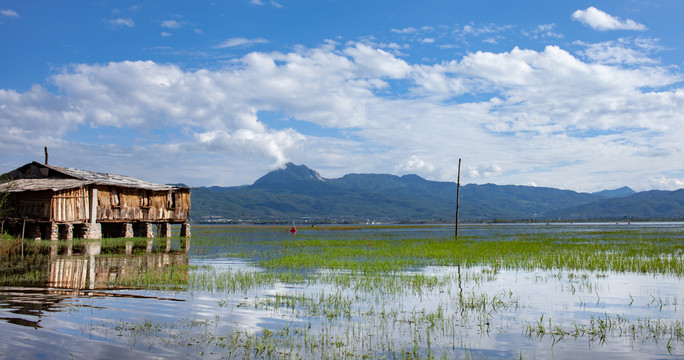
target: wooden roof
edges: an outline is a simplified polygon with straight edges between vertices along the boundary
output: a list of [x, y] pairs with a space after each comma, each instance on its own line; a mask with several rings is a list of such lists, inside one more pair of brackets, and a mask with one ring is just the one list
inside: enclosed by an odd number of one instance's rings
[[74, 169], [43, 164], [36, 162], [32, 162], [5, 174], [10, 180], [0, 184], [0, 192], [13, 192], [50, 190], [54, 191], [80, 187], [87, 185], [101, 185], [134, 188], [157, 191], [168, 191], [178, 189], [187, 189], [187, 187], [158, 184], [148, 182], [128, 176]]

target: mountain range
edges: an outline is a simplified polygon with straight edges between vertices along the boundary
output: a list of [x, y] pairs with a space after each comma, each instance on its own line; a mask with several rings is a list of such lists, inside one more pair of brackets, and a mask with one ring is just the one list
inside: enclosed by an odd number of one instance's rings
[[[455, 216], [457, 183], [430, 181], [416, 175], [362, 174], [348, 174], [340, 178], [327, 179], [306, 166], [288, 163], [285, 167], [268, 173], [250, 185], [231, 187], [200, 187], [192, 189], [192, 217], [194, 221], [227, 221], [282, 222], [307, 220], [313, 222], [361, 222], [370, 221], [393, 222], [452, 222]], [[460, 187], [459, 220], [472, 222], [513, 221], [602, 220], [619, 221], [684, 219], [684, 190], [636, 192], [628, 187], [591, 193], [586, 193], [543, 187], [487, 184], [467, 184]]]

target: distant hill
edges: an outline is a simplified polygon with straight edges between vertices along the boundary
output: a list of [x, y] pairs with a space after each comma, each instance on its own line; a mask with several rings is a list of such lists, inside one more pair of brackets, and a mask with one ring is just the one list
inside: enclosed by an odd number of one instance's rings
[[620, 188], [612, 190], [605, 190], [593, 193], [595, 195], [605, 198], [613, 198], [624, 197], [632, 195], [636, 193], [635, 191], [630, 188], [626, 186]]
[[607, 199], [554, 212], [549, 215], [558, 218], [598, 220], [606, 219], [619, 220], [651, 220], [684, 219], [684, 188], [676, 191], [648, 191], [636, 193], [630, 196]]
[[[192, 217], [195, 221], [203, 219], [244, 220], [261, 222], [286, 221], [305, 218], [319, 222], [374, 221], [408, 222], [425, 221], [429, 222], [452, 221], [455, 215], [456, 183], [430, 181], [416, 175], [399, 176], [384, 174], [349, 174], [337, 179], [326, 179], [306, 166], [289, 163], [283, 168], [268, 173], [250, 185], [237, 187], [200, 187], [192, 190]], [[464, 221], [577, 220], [608, 220], [634, 218], [644, 219], [649, 218], [667, 219], [684, 218], [684, 192], [657, 191], [638, 193], [627, 187], [593, 193], [585, 193], [542, 187], [484, 184], [469, 184], [460, 187], [460, 219]]]

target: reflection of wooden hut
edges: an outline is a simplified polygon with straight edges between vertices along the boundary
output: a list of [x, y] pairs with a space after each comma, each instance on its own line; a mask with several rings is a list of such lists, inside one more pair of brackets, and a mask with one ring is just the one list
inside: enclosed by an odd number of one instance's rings
[[171, 250], [168, 244], [165, 252], [161, 248], [156, 251], [149, 250], [144, 254], [135, 255], [128, 252], [100, 255], [101, 247], [100, 242], [89, 242], [83, 255], [55, 255], [50, 257], [50, 262], [47, 268], [47, 286], [55, 288], [81, 289], [99, 289], [129, 287], [136, 283], [137, 279], [149, 272], [160, 273], [174, 270], [176, 274], [175, 279], [186, 282], [188, 277], [187, 267], [177, 268], [181, 265], [188, 266], [188, 258], [187, 251], [189, 244], [186, 239], [185, 248]]
[[[150, 183], [132, 177], [65, 168], [34, 162], [25, 165], [4, 175], [10, 180], [0, 184], [0, 192], [9, 192], [9, 200], [7, 204], [9, 225], [13, 225], [14, 232], [27, 231], [27, 237], [57, 239], [61, 237], [69, 239], [75, 235], [86, 238], [115, 237], [154, 236], [152, 225], [157, 224], [161, 236], [171, 236], [171, 224], [181, 224], [181, 236], [189, 236], [190, 189], [182, 186], [174, 186]], [[5, 228], [13, 229], [6, 224]]]

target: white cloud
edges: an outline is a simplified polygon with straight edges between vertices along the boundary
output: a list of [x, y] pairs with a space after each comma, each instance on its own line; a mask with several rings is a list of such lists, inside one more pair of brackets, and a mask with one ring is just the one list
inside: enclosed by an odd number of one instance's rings
[[434, 171], [434, 165], [423, 160], [416, 155], [412, 155], [410, 158], [403, 163], [399, 164], [395, 169], [400, 172], [406, 172], [415, 171], [426, 172], [430, 173]]
[[67, 99], [50, 93], [44, 88], [35, 84], [29, 91], [22, 93], [11, 90], [0, 90], [0, 126], [3, 130], [0, 134], [0, 144], [3, 148], [3, 152], [12, 153], [24, 153], [28, 150], [37, 146], [45, 146], [64, 143], [62, 138], [67, 131], [73, 131], [84, 122], [84, 115], [79, 110], [70, 105]]
[[622, 21], [618, 18], [610, 15], [594, 7], [590, 7], [585, 10], [576, 10], [572, 15], [572, 19], [579, 21], [588, 26], [596, 30], [604, 31], [609, 30], [633, 30], [642, 31], [647, 29], [645, 25], [638, 23], [633, 20], [629, 19]]
[[392, 32], [400, 34], [409, 34], [414, 33], [420, 31], [416, 28], [412, 27], [406, 27], [408, 28], [398, 29], [391, 29]]
[[[676, 181], [654, 181], [677, 171], [683, 150], [684, 89], [677, 88], [682, 75], [653, 61], [640, 60], [637, 67], [624, 67], [628, 61], [600, 61], [597, 54], [584, 60], [555, 45], [539, 51], [515, 48], [507, 52], [476, 52], [446, 62], [415, 64], [368, 44], [353, 43], [341, 46], [330, 41], [317, 49], [300, 48], [286, 53], [251, 52], [217, 69], [186, 70], [174, 65], [143, 61], [128, 61], [99, 64], [76, 64], [51, 77], [50, 82], [59, 89], [56, 95], [38, 85], [26, 92], [0, 90], [0, 126], [9, 130], [0, 136], [3, 152], [20, 156], [37, 143], [53, 144], [55, 154], [78, 148], [73, 157], [87, 159], [90, 153], [112, 153], [115, 165], [124, 168], [126, 161], [149, 162], [155, 166], [181, 166], [196, 185], [214, 184], [233, 185], [287, 160], [307, 164], [329, 177], [350, 172], [413, 172], [433, 179], [455, 181], [457, 168], [453, 159], [462, 157], [466, 171], [461, 180], [560, 187], [588, 191], [629, 185], [636, 189], [658, 186], [676, 186]], [[625, 49], [652, 49], [651, 45], [628, 41], [601, 43], [599, 53], [616, 54]], [[211, 166], [240, 175], [220, 180], [205, 168]], [[124, 138], [116, 140], [89, 140], [92, 134]], [[265, 113], [277, 113], [282, 122], [268, 121]], [[89, 136], [78, 137], [80, 129], [88, 129]], [[166, 159], [160, 152], [174, 154]], [[158, 154], [146, 160], [145, 154]]]
[[177, 29], [181, 27], [183, 25], [177, 21], [173, 20], [166, 20], [161, 23], [161, 27], [172, 29]]
[[474, 167], [468, 167], [467, 171], [469, 176], [474, 179], [483, 178], [485, 179], [499, 174], [502, 172], [502, 168], [496, 164], [488, 164], [486, 165], [481, 165]]
[[134, 21], [130, 18], [118, 18], [114, 19], [111, 19], [105, 20], [113, 26], [118, 27], [124, 26], [133, 28], [135, 25]]
[[503, 25], [490, 24], [484, 25], [477, 25], [473, 23], [465, 25], [460, 29], [460, 33], [466, 35], [479, 36], [485, 34], [489, 34], [502, 32], [511, 28], [511, 26]]
[[404, 61], [395, 57], [391, 54], [382, 50], [373, 48], [364, 44], [358, 44], [353, 47], [349, 47], [343, 51], [345, 54], [353, 58], [356, 65], [365, 72], [368, 76], [377, 77], [404, 78], [411, 70], [411, 67]]
[[565, 37], [561, 34], [554, 32], [556, 26], [555, 22], [550, 24], [545, 24], [539, 25], [535, 28], [529, 31], [525, 30], [521, 31], [523, 35], [534, 39], [547, 38], [561, 38]]
[[168, 32], [162, 32], [159, 34], [163, 37], [168, 37], [172, 36], [172, 34]]
[[15, 10], [9, 9], [3, 9], [1, 10], [0, 11], [0, 15], [10, 17], [21, 17]]
[[669, 190], [676, 190], [684, 188], [684, 179], [672, 178], [660, 177], [650, 179], [651, 186], [658, 189]]
[[614, 65], [619, 64], [631, 65], [648, 64], [657, 64], [658, 61], [650, 57], [650, 53], [657, 50], [662, 50], [653, 39], [637, 39], [621, 38], [615, 41], [611, 41], [590, 44], [579, 42], [575, 43], [586, 48], [580, 53], [593, 61], [605, 64], [610, 64]]
[[267, 43], [268, 40], [261, 38], [250, 39], [239, 37], [235, 38], [231, 38], [226, 40], [220, 44], [213, 47], [219, 49], [232, 47], [243, 46], [249, 46], [254, 44]]

